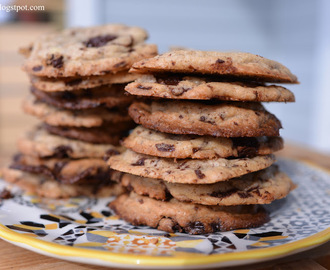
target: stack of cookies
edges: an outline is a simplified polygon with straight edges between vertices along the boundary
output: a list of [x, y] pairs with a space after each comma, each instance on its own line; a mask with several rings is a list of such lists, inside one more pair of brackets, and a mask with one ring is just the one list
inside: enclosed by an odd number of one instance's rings
[[25, 113], [35, 116], [42, 121], [41, 125], [30, 130], [18, 142], [19, 153], [14, 158], [10, 167], [2, 170], [4, 179], [19, 186], [25, 190], [45, 197], [60, 198], [83, 195], [94, 195], [107, 196], [121, 193], [123, 188], [110, 180], [110, 170], [103, 158], [107, 155], [118, 154], [121, 150], [119, 143], [120, 139], [135, 125], [129, 116], [127, 110], [132, 101], [132, 97], [124, 94], [125, 85], [137, 78], [138, 74], [129, 74], [128, 71], [134, 62], [157, 55], [157, 46], [144, 43], [147, 36], [146, 30], [136, 27], [129, 27], [124, 25], [114, 24], [97, 27], [68, 29], [57, 33], [44, 35], [27, 47], [20, 50], [26, 57], [23, 67], [31, 79], [31, 94], [23, 103], [23, 109]]
[[180, 50], [163, 54], [134, 64], [131, 70], [132, 74], [142, 74], [136, 81], [127, 85], [125, 89], [128, 93], [149, 98], [144, 101], [136, 101], [129, 107], [129, 114], [138, 125], [122, 143], [127, 149], [119, 155], [111, 156], [108, 162], [111, 168], [120, 172], [113, 175], [114, 179], [128, 189], [131, 193], [121, 195], [109, 205], [119, 216], [134, 225], [146, 225], [169, 232], [179, 231], [194, 234], [200, 234], [259, 226], [268, 221], [269, 217], [262, 205], [284, 197], [295, 187], [290, 178], [274, 164], [275, 160], [273, 153], [283, 148], [283, 139], [279, 137], [280, 121], [265, 109], [260, 102], [294, 102], [294, 94], [282, 86], [265, 84], [269, 83], [297, 83], [297, 78], [284, 66], [274, 61], [259, 56], [246, 53], [229, 53]]

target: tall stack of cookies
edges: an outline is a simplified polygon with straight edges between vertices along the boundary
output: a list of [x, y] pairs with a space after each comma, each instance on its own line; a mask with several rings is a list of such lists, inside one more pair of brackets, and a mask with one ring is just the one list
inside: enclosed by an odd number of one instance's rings
[[294, 102], [294, 94], [282, 86], [265, 84], [274, 82], [283, 83], [297, 83], [297, 78], [285, 67], [279, 63], [259, 56], [246, 53], [231, 53], [192, 51], [181, 50], [167, 53], [134, 64], [131, 70], [132, 74], [143, 74], [135, 82], [128, 84], [125, 89], [128, 93], [149, 98], [144, 101], [136, 101], [129, 107], [129, 114], [138, 125], [122, 143], [127, 149], [123, 153], [110, 157], [108, 163], [112, 169], [122, 172], [114, 175], [114, 179], [130, 190], [130, 193], [121, 195], [109, 205], [119, 216], [134, 225], [146, 225], [169, 232], [179, 231], [194, 234], [200, 234], [259, 226], [268, 221], [269, 217], [262, 205], [284, 197], [295, 187], [290, 178], [274, 164], [275, 160], [273, 153], [283, 148], [283, 139], [279, 137], [280, 121], [265, 109], [260, 102]]
[[105, 155], [117, 154], [122, 150], [119, 146], [119, 140], [135, 125], [128, 114], [127, 109], [133, 98], [124, 94], [124, 87], [139, 76], [127, 72], [134, 62], [157, 55], [157, 46], [144, 43], [147, 37], [145, 29], [117, 24], [96, 27], [67, 29], [60, 32], [45, 35], [36, 40], [29, 46], [20, 50], [26, 57], [23, 67], [31, 79], [31, 95], [23, 103], [23, 111], [38, 118], [42, 121], [41, 125], [32, 129], [18, 141], [19, 154], [15, 156], [10, 167], [2, 170], [4, 179], [19, 186], [25, 190], [45, 197], [60, 198], [83, 195], [94, 195], [107, 196], [121, 193], [123, 188], [111, 180], [109, 167], [103, 159]]

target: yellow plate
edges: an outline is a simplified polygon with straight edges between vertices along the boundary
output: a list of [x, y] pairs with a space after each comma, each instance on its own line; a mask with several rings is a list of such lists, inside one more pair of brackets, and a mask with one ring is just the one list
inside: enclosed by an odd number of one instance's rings
[[[330, 177], [329, 173], [292, 160], [280, 160], [279, 165], [300, 186], [286, 198], [270, 205], [271, 221], [260, 228], [239, 230], [200, 236], [193, 236], [181, 233], [169, 234], [143, 226], [139, 227], [129, 225], [110, 213], [106, 206], [110, 199], [101, 199], [75, 198], [59, 201], [41, 200], [32, 196], [24, 196], [18, 195], [11, 199], [3, 201], [0, 207], [0, 237], [7, 241], [24, 248], [46, 255], [62, 259], [105, 266], [117, 267], [165, 269], [174, 268], [202, 268], [240, 265], [278, 258], [306, 250], [326, 242], [330, 239], [330, 202], [329, 189]], [[11, 215], [14, 210], [16, 215]]]

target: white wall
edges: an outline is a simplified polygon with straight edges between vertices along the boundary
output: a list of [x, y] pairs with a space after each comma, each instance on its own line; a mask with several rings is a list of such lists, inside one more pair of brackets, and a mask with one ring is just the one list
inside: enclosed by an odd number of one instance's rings
[[[85, 0], [68, 0], [68, 25], [86, 25], [119, 22], [131, 25], [137, 25], [146, 28], [150, 34], [149, 42], [158, 44], [160, 52], [166, 52], [170, 46], [183, 46], [203, 50], [236, 50], [254, 53], [279, 61], [291, 69], [299, 77], [300, 85], [286, 85], [296, 96], [296, 104], [266, 104], [267, 108], [281, 119], [284, 128], [281, 133], [285, 139], [330, 152], [330, 109], [329, 96], [330, 46], [329, 35], [330, 23], [328, 14], [330, 14], [330, 1], [324, 0], [218, 0], [169, 0], [165, 1], [143, 0], [99, 0], [95, 1]], [[86, 15], [86, 6], [90, 7]]]

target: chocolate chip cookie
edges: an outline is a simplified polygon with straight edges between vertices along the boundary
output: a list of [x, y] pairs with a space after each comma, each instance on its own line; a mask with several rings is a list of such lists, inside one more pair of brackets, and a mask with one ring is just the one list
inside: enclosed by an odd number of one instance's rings
[[137, 124], [141, 124], [144, 127], [162, 132], [176, 134], [185, 134], [208, 135], [219, 137], [249, 137], [272, 136], [278, 136], [281, 123], [274, 115], [265, 110], [263, 106], [259, 103], [224, 102], [215, 104], [211, 104], [188, 101], [171, 101], [166, 102], [156, 101], [152, 101], [151, 104], [144, 102], [134, 102], [129, 108], [129, 114]]
[[130, 118], [126, 112], [121, 112], [117, 110], [109, 110], [105, 108], [99, 108], [80, 110], [70, 110], [58, 109], [49, 105], [45, 103], [34, 99], [30, 97], [24, 100], [23, 105], [23, 109], [25, 113], [35, 116], [44, 122], [50, 125], [59, 126], [87, 127], [97, 127], [102, 125], [106, 123], [130, 122]]
[[138, 195], [132, 192], [129, 194], [122, 194], [108, 205], [120, 217], [134, 225], [146, 225], [161, 230], [169, 232], [180, 232], [192, 234], [202, 234], [211, 233], [219, 231], [227, 231], [242, 228], [251, 228], [260, 226], [269, 220], [269, 217], [265, 210], [259, 205], [229, 206], [206, 206], [190, 203], [180, 202], [175, 199], [167, 201], [160, 201], [147, 197]]
[[28, 73], [36, 76], [57, 77], [75, 77], [80, 76], [103, 75], [129, 69], [133, 63], [139, 60], [151, 57], [157, 55], [157, 49], [156, 45], [150, 44], [144, 44], [143, 41], [147, 38], [147, 34], [145, 30], [141, 28], [117, 24], [111, 24], [107, 25], [85, 28], [73, 28], [54, 33], [43, 35], [28, 46], [21, 49], [21, 52], [26, 58], [22, 68]]
[[217, 100], [265, 102], [294, 102], [295, 98], [293, 93], [284, 87], [275, 85], [267, 85], [259, 83], [239, 82], [230, 82], [222, 81], [217, 77], [197, 77], [181, 75], [157, 75], [148, 74], [143, 75], [134, 82], [127, 85], [125, 89], [128, 92], [133, 95], [171, 99], [204, 100]]
[[138, 78], [139, 74], [128, 73], [128, 71], [122, 71], [117, 73], [113, 74], [112, 73], [100, 76], [73, 77], [68, 77], [56, 78], [46, 77], [30, 76], [31, 83], [36, 89], [48, 92], [69, 91], [76, 90], [94, 88], [102, 85], [117, 84], [122, 84], [126, 83], [131, 82]]
[[67, 184], [72, 184], [77, 182], [82, 183], [98, 183], [104, 181], [109, 181], [111, 172], [109, 168], [106, 164], [103, 159], [92, 158], [76, 159], [77, 160], [66, 158], [39, 158], [29, 155], [17, 154], [14, 158], [9, 168], [25, 171], [31, 173], [42, 174], [48, 176], [48, 177]]
[[253, 81], [278, 82], [285, 83], [297, 83], [297, 77], [291, 73], [289, 69], [277, 62], [254, 54], [239, 52], [217, 52], [207, 51], [185, 50], [178, 50], [176, 51], [168, 52], [146, 60], [142, 60], [134, 64], [131, 70], [132, 72], [141, 73], [149, 73], [166, 72], [177, 73], [200, 74], [212, 74], [224, 76], [224, 77], [246, 79]]
[[124, 90], [125, 85], [119, 84], [114, 85], [106, 85], [95, 88], [79, 90], [71, 91], [51, 92], [47, 92], [39, 90], [31, 86], [31, 92], [36, 98], [36, 99], [49, 105], [61, 109], [76, 110], [80, 110], [94, 108], [98, 107], [115, 108], [124, 108], [128, 106], [133, 100], [133, 96], [125, 95]]
[[39, 127], [31, 130], [25, 134], [25, 135], [18, 139], [17, 144], [19, 151], [23, 154], [41, 158], [70, 158], [74, 159], [83, 158], [103, 158], [106, 149], [107, 151], [111, 150], [119, 153], [122, 151], [122, 147], [117, 146], [117, 147], [110, 144], [96, 144], [85, 142], [78, 140], [68, 139], [64, 137], [59, 136], [50, 134], [43, 129]]
[[6, 168], [0, 168], [0, 174], [3, 179], [7, 182], [15, 185], [19, 187], [26, 192], [35, 195], [43, 197], [55, 199], [75, 197], [79, 196], [100, 197], [106, 197], [115, 196], [121, 194], [125, 191], [123, 187], [119, 185], [112, 181], [95, 184], [83, 184], [79, 183], [73, 184], [66, 184], [55, 180], [45, 175], [39, 174], [34, 174], [18, 170]]
[[219, 157], [223, 158], [234, 157], [252, 157], [258, 155], [268, 155], [283, 148], [283, 139], [280, 137], [246, 137], [228, 138], [207, 136], [189, 135], [180, 135], [164, 133], [153, 130], [147, 129], [142, 126], [137, 126], [123, 142], [124, 146], [138, 153], [161, 157], [182, 159], [186, 158], [201, 159], [210, 159]]
[[234, 205], [257, 204], [268, 204], [275, 200], [280, 199], [288, 195], [291, 190], [295, 188], [295, 186], [286, 174], [278, 170], [276, 164], [266, 169], [248, 174], [235, 178], [213, 184], [201, 184], [193, 185], [189, 184], [171, 183], [158, 179], [146, 178], [130, 174], [121, 174], [116, 180], [129, 190], [134, 190], [135, 193], [153, 198], [159, 200], [170, 200], [172, 197], [179, 201], [188, 202], [205, 205]]
[[275, 157], [272, 155], [259, 156], [251, 158], [247, 158], [229, 159], [219, 158], [208, 160], [192, 160], [190, 159], [178, 160], [156, 157], [137, 153], [127, 149], [126, 151], [118, 155], [113, 156], [108, 160], [108, 164], [112, 169], [145, 177], [161, 179], [171, 183], [194, 184], [208, 184], [226, 180], [269, 167], [275, 162]]
[[71, 139], [78, 140], [94, 144], [110, 144], [115, 146], [119, 145], [121, 139], [126, 136], [130, 127], [134, 127], [134, 122], [123, 122], [113, 125], [106, 125], [98, 127], [87, 128], [83, 127], [54, 126], [46, 124], [43, 124], [42, 127], [50, 133], [56, 135]]

